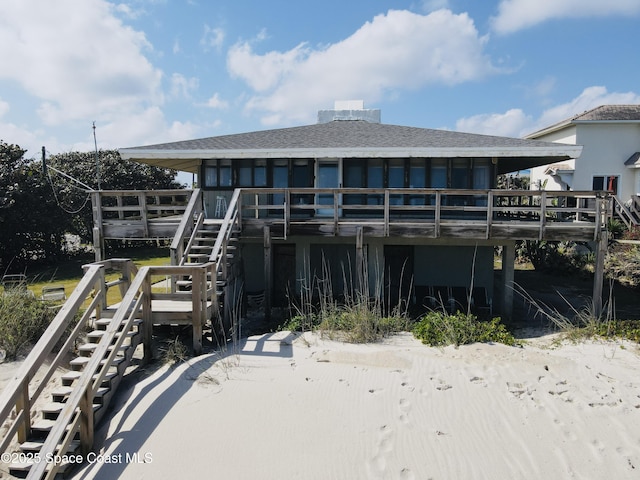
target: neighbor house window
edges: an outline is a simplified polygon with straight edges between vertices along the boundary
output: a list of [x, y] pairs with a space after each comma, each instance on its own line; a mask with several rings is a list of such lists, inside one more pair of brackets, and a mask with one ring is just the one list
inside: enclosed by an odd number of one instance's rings
[[612, 192], [617, 195], [618, 185], [619, 176], [593, 176], [593, 190], [603, 190]]

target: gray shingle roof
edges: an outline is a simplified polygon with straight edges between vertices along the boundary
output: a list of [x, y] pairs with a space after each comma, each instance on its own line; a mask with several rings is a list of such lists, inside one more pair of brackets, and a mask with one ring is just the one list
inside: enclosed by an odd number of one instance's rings
[[197, 172], [204, 159], [312, 158], [439, 158], [472, 157], [497, 158], [508, 162], [498, 161], [498, 172], [515, 171], [577, 157], [582, 147], [542, 141], [484, 135], [374, 123], [361, 120], [335, 120], [327, 123], [212, 137], [168, 143], [120, 149], [122, 158], [167, 168], [193, 172]]
[[596, 122], [600, 121], [623, 122], [636, 121], [640, 122], [640, 105], [632, 104], [627, 105], [621, 104], [619, 105], [603, 105], [581, 113], [534, 132], [526, 136], [526, 138], [537, 138], [547, 133], [559, 130], [575, 123], [584, 122]]
[[[328, 123], [220, 136], [168, 143], [121, 149], [124, 154], [138, 150], [155, 151], [196, 151], [245, 150], [313, 149], [404, 148], [408, 149], [417, 148], [498, 148], [502, 147], [513, 148], [540, 148], [544, 142], [505, 137], [482, 135], [440, 130], [401, 126], [350, 120], [351, 121], [333, 121]], [[547, 143], [556, 147], [557, 144]]]
[[640, 105], [603, 105], [582, 113], [573, 117], [574, 122], [575, 121], [640, 121]]

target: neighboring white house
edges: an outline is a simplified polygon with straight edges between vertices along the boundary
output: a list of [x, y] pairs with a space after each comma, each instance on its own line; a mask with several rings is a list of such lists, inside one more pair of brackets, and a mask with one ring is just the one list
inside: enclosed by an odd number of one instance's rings
[[544, 166], [539, 166], [531, 168], [531, 188], [551, 190], [608, 190], [614, 193], [621, 204], [626, 204], [636, 222], [638, 218], [633, 216], [640, 208], [640, 119], [640, 105], [603, 105], [528, 135], [524, 138], [579, 145], [584, 146], [578, 161], [574, 159]]

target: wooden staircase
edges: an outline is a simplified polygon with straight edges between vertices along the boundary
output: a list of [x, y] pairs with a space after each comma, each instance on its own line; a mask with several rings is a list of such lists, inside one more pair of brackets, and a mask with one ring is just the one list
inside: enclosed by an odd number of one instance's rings
[[[34, 458], [39, 454], [46, 439], [57, 420], [83, 371], [97, 347], [100, 340], [104, 335], [107, 327], [110, 323], [111, 319], [94, 320], [95, 329], [86, 334], [86, 341], [77, 348], [78, 355], [69, 362], [69, 371], [61, 375], [59, 379], [60, 385], [50, 392], [50, 402], [45, 403], [38, 407], [40, 418], [31, 425], [31, 434], [28, 440], [20, 443], [18, 452], [23, 454], [25, 460]], [[141, 340], [142, 333], [141, 328], [142, 320], [136, 319], [134, 323], [135, 328], [126, 333], [126, 338], [119, 348], [115, 358], [111, 363], [101, 360], [101, 368], [108, 368], [93, 398], [92, 404], [94, 425], [98, 423], [104, 416], [119, 384], [132, 360], [135, 351]], [[30, 461], [9, 463], [8, 469], [11, 476], [18, 478], [26, 478], [34, 462]], [[53, 454], [58, 455], [74, 456], [81, 454], [79, 433], [76, 433], [68, 448], [64, 450], [58, 447]], [[68, 462], [62, 462], [58, 468], [58, 475], [64, 475], [66, 471], [75, 465]], [[95, 373], [92, 377], [95, 381], [100, 373]], [[116, 334], [116, 339], [122, 334]]]
[[[47, 459], [78, 454], [85, 458], [93, 449], [95, 425], [105, 414], [138, 345], [143, 343], [144, 361], [151, 359], [151, 343], [153, 324], [184, 324], [193, 326], [193, 349], [195, 354], [201, 354], [203, 325], [218, 316], [224, 339], [230, 329], [224, 321], [235, 294], [230, 286], [234, 280], [239, 258], [237, 243], [240, 230], [238, 203], [239, 192], [235, 191], [223, 220], [205, 220], [198, 190], [190, 200], [171, 247], [172, 266], [142, 267], [138, 272], [130, 259], [111, 259], [86, 265], [84, 276], [32, 350], [10, 383], [0, 394], [0, 453], [13, 452], [18, 461], [8, 465], [0, 464], [0, 478], [11, 477], [35, 479], [53, 478], [69, 469], [71, 463], [36, 461], [36, 457]], [[159, 277], [171, 278], [171, 292], [160, 292], [152, 288], [153, 279]], [[107, 305], [107, 289], [119, 286], [122, 301], [112, 305]], [[122, 276], [119, 280], [106, 282], [105, 270], [116, 270]], [[58, 367], [69, 366], [62, 375], [56, 374]], [[87, 325], [92, 325], [92, 330], [83, 336]], [[69, 361], [69, 352], [75, 357]]]
[[613, 210], [614, 216], [618, 218], [626, 225], [628, 229], [637, 228], [640, 224], [640, 196], [636, 195], [632, 195], [629, 202], [623, 203], [613, 194], [614, 205]]

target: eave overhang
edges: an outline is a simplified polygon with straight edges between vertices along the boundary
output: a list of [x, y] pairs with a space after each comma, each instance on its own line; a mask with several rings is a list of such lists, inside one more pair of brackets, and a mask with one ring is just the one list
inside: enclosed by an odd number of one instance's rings
[[579, 157], [583, 146], [564, 144], [548, 144], [537, 148], [525, 147], [500, 147], [422, 148], [377, 147], [373, 148], [285, 148], [263, 149], [192, 149], [180, 150], [133, 148], [120, 149], [120, 154], [122, 158], [156, 166], [197, 173], [202, 161], [208, 159], [249, 159], [342, 158], [495, 158], [498, 166], [498, 173], [517, 171]]

